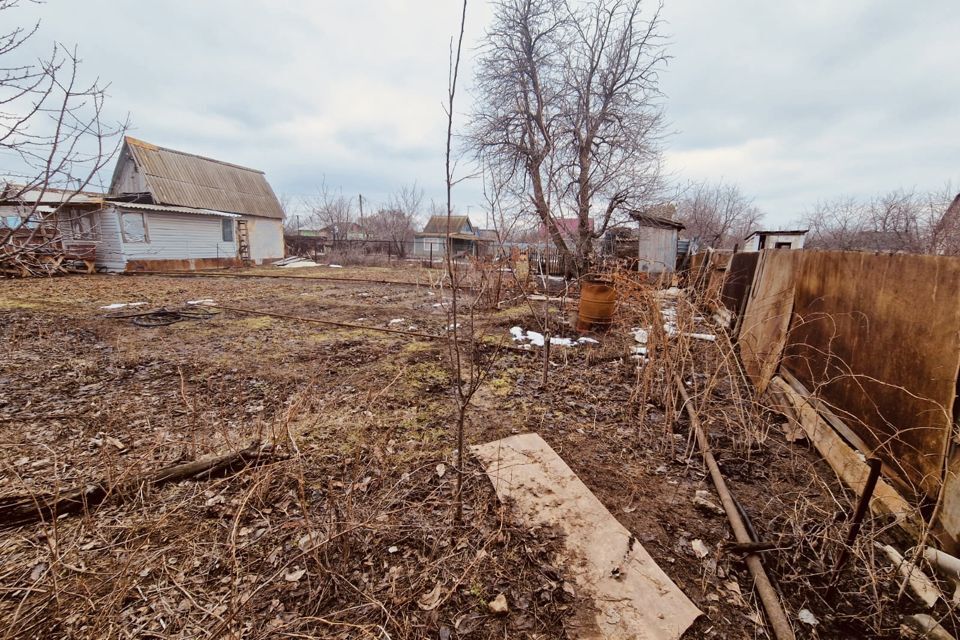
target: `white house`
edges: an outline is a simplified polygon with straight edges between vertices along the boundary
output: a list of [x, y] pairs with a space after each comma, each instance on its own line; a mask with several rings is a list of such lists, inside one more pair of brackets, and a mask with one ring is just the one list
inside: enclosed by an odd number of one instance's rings
[[111, 271], [133, 271], [190, 269], [251, 263], [257, 264], [284, 257], [283, 211], [263, 172], [204, 157], [162, 147], [127, 137], [121, 150], [108, 194], [92, 225], [96, 229], [97, 265]]
[[745, 238], [742, 251], [747, 252], [752, 252], [764, 249], [802, 249], [804, 245], [804, 240], [808, 230], [760, 230], [755, 231]]

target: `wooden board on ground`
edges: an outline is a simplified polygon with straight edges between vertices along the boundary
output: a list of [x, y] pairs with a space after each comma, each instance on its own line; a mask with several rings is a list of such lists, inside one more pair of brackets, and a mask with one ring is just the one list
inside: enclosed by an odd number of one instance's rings
[[793, 308], [795, 273], [801, 257], [801, 251], [781, 250], [763, 250], [757, 266], [748, 302], [740, 327], [738, 342], [745, 370], [759, 395], [764, 392], [777, 369], [784, 346]]
[[635, 638], [661, 640], [678, 639], [701, 613], [654, 561], [631, 532], [618, 522], [569, 467], [539, 435], [530, 432], [470, 448], [483, 464], [501, 500], [512, 502], [519, 516], [527, 526], [549, 526], [565, 534], [566, 567], [576, 581], [578, 595], [593, 607], [580, 613], [569, 630], [571, 637], [583, 639]]
[[796, 277], [793, 321], [782, 365], [838, 415], [888, 465], [898, 467], [904, 480], [933, 500], [939, 491], [943, 471], [945, 446], [951, 434], [960, 357], [960, 259], [917, 255], [882, 255], [853, 252], [802, 252], [805, 256]]

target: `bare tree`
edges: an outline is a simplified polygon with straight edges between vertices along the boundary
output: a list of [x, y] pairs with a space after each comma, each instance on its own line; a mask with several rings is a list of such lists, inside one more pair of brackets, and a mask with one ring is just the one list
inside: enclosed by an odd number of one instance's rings
[[364, 220], [365, 231], [374, 239], [388, 242], [393, 254], [405, 258], [408, 246], [412, 243], [420, 215], [424, 196], [423, 190], [415, 182], [410, 185], [404, 185], [396, 192], [390, 196], [387, 207], [381, 209]]
[[306, 205], [310, 212], [307, 217], [306, 225], [327, 231], [332, 241], [339, 241], [346, 240], [356, 219], [353, 206], [353, 200], [342, 193], [342, 191], [330, 189], [324, 181], [319, 188], [316, 196], [307, 200]]
[[802, 223], [810, 229], [807, 244], [810, 248], [894, 252], [921, 253], [936, 255], [960, 255], [960, 197], [948, 183], [943, 189], [923, 193], [899, 189], [871, 198], [864, 199], [847, 196], [816, 203], [802, 218]]
[[[89, 83], [82, 80], [77, 50], [54, 42], [48, 55], [38, 60], [28, 57], [26, 44], [39, 33], [38, 22], [26, 27], [16, 25], [0, 35], [0, 150], [6, 158], [14, 158], [3, 172], [7, 176], [2, 196], [7, 203], [14, 203], [15, 215], [6, 214], [4, 227], [0, 232], [0, 252], [8, 261], [60, 241], [57, 225], [69, 221], [72, 201], [82, 192], [93, 187], [101, 187], [100, 172], [113, 159], [122, 141], [128, 123], [105, 124], [103, 113], [107, 86], [96, 79]], [[0, 24], [17, 24], [18, 0], [0, 0]]]
[[685, 225], [687, 234], [702, 244], [716, 248], [731, 248], [751, 232], [764, 216], [749, 197], [743, 194], [738, 185], [702, 182], [688, 185], [677, 198], [677, 219]]
[[[470, 141], [476, 155], [501, 184], [509, 186], [519, 201], [528, 202], [560, 252], [583, 269], [589, 263], [594, 243], [620, 211], [648, 202], [659, 183], [661, 113], [656, 101], [659, 95], [657, 72], [666, 58], [659, 34], [659, 6], [648, 19], [642, 16], [642, 0], [593, 0], [580, 5], [562, 0], [497, 0], [493, 25], [488, 31], [477, 74], [478, 99], [472, 119]], [[577, 219], [575, 238], [565, 238], [557, 219], [568, 215]]]

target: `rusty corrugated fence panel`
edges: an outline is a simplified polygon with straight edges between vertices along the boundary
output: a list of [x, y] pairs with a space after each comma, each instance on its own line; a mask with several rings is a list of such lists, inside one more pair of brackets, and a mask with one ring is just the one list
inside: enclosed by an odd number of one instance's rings
[[759, 258], [759, 252], [742, 252], [734, 255], [727, 270], [721, 294], [721, 300], [725, 307], [735, 314], [739, 314], [743, 303], [751, 288]]
[[951, 437], [960, 358], [960, 258], [910, 255], [881, 255], [856, 252], [793, 252], [804, 256], [802, 268], [798, 269], [795, 287], [794, 315], [783, 366], [828, 404], [889, 466], [900, 469], [905, 479], [932, 499], [940, 487], [945, 439]]
[[786, 340], [794, 303], [794, 286], [795, 272], [803, 254], [799, 251], [763, 250], [760, 256], [745, 313], [741, 325], [738, 341], [745, 371], [760, 395], [764, 392], [778, 367]]

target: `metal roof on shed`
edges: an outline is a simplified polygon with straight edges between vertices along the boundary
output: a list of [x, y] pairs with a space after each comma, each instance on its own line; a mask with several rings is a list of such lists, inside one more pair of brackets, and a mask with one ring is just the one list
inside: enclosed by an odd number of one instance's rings
[[283, 219], [283, 210], [275, 194], [261, 171], [151, 144], [131, 137], [127, 137], [114, 174], [114, 186], [118, 179], [121, 168], [127, 157], [131, 157], [144, 178], [155, 204], [170, 205]]
[[163, 205], [114, 201], [107, 201], [108, 204], [112, 204], [118, 208], [123, 209], [140, 210], [162, 212], [191, 214], [192, 215], [209, 215], [230, 218], [240, 218], [241, 216], [237, 214], [201, 208], [183, 207], [167, 205]]

